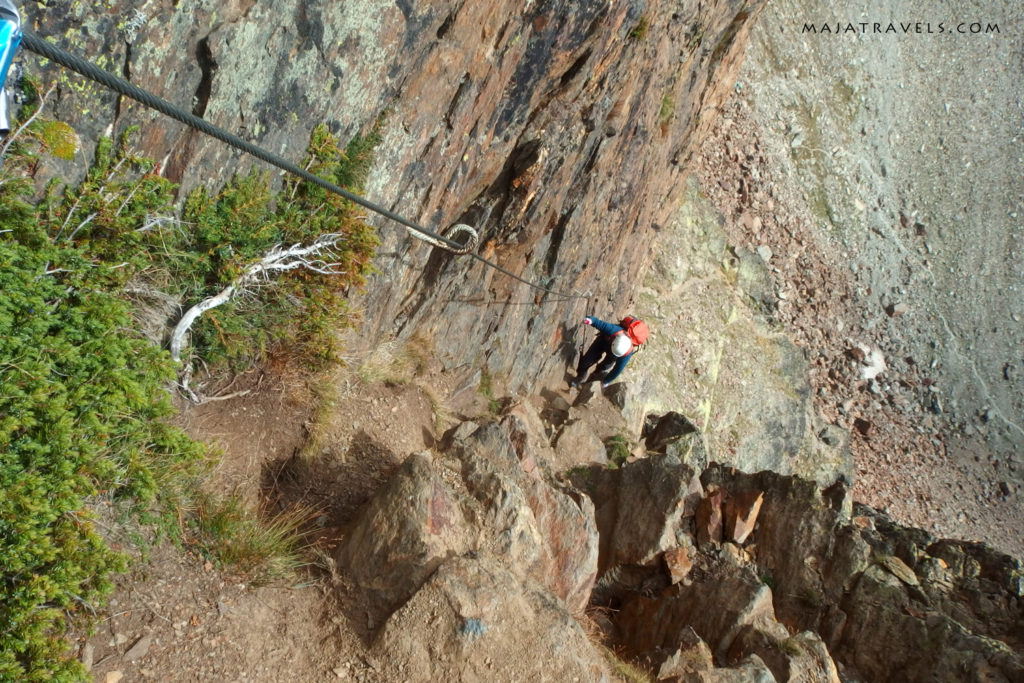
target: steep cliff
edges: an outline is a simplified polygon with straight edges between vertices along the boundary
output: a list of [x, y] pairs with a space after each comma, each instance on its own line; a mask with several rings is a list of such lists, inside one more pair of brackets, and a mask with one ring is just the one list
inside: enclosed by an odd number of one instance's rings
[[[541, 416], [559, 401], [520, 403], [497, 421], [462, 422], [432, 452], [411, 454], [355, 516], [337, 551], [338, 566], [352, 577], [370, 625], [370, 650], [380, 663], [372, 680], [393, 678], [483, 680], [493, 675], [524, 680], [609, 679], [610, 649], [648, 671], [655, 680], [698, 681], [981, 680], [1017, 680], [1023, 675], [1024, 571], [1020, 562], [985, 545], [945, 539], [893, 523], [881, 512], [852, 504], [843, 484], [823, 488], [810, 480], [763, 471], [753, 475], [718, 465], [697, 468], [683, 462], [673, 445], [694, 436], [693, 426], [678, 416], [662, 418], [648, 434], [647, 447], [618, 467], [605, 458], [603, 445], [573, 451], [576, 466], [560, 470], [552, 456], [578, 423], [592, 430], [623, 424], [605, 397], [581, 395], [562, 424], [546, 423]], [[579, 624], [590, 624], [589, 639]]]
[[[438, 346], [451, 364], [483, 363], [514, 388], [531, 386], [540, 375], [559, 370], [569, 350], [563, 339], [567, 323], [593, 304], [610, 316], [624, 308], [636, 290], [656, 236], [673, 208], [688, 159], [710, 125], [738, 67], [747, 33], [764, 2], [587, 2], [466, 3], [460, 2], [268, 3], [252, 2], [109, 2], [101, 9], [68, 2], [26, 7], [27, 26], [209, 120], [285, 156], [299, 157], [314, 123], [327, 120], [345, 138], [386, 116], [377, 164], [369, 185], [368, 197], [440, 231], [455, 222], [470, 222], [482, 232], [481, 254], [525, 278], [581, 298], [563, 298], [535, 291], [468, 259], [456, 260], [411, 240], [403, 229], [379, 220], [383, 242], [364, 305], [368, 343], [416, 331], [444, 337]], [[60, 84], [55, 113], [75, 126], [86, 150], [102, 131], [140, 124], [142, 151], [163, 160], [164, 173], [187, 189], [201, 183], [216, 185], [254, 164], [229, 148], [64, 72], [50, 71]]]

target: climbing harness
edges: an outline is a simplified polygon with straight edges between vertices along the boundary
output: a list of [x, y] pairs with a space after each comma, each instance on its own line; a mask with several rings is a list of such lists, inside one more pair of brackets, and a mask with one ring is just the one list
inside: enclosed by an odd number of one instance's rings
[[[363, 207], [403, 225], [411, 236], [457, 255], [468, 255], [487, 266], [532, 288], [552, 295], [562, 300], [586, 298], [587, 294], [563, 293], [529, 281], [475, 253], [479, 240], [478, 232], [467, 224], [454, 224], [444, 235], [431, 231], [404, 217], [303, 169], [277, 155], [244, 140], [170, 103], [59, 48], [29, 31], [22, 31], [21, 43], [25, 48], [168, 116], [276, 167], [341, 196]], [[451, 238], [461, 234], [469, 236], [464, 244]], [[10, 5], [10, 0], [0, 0], [0, 9]]]

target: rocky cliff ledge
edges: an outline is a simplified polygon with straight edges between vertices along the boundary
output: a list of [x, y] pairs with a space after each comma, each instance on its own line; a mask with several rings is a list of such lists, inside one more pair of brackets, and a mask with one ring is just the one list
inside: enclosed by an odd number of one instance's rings
[[[613, 428], [604, 396], [585, 398], [574, 407], [554, 400], [541, 416], [526, 404], [516, 405], [496, 422], [465, 422], [449, 431], [444, 448], [410, 456], [357, 515], [336, 556], [365, 603], [350, 608], [356, 619], [366, 618], [377, 674], [414, 679], [611, 680], [616, 652], [665, 681], [1020, 680], [1024, 673], [1024, 575], [1020, 562], [982, 545], [935, 538], [920, 530], [900, 527], [875, 510], [852, 505], [842, 484], [823, 489], [810, 480], [767, 472], [752, 474], [713, 464], [701, 471], [686, 463], [694, 427], [676, 413], [650, 420], [645, 453], [617, 468], [607, 462], [601, 440], [587, 444], [585, 434]], [[558, 473], [571, 457], [580, 464]]]
[[[437, 253], [381, 220], [383, 242], [365, 305], [368, 338], [459, 330], [438, 345], [452, 365], [474, 361], [506, 376], [510, 387], [525, 387], [563, 364], [565, 324], [598, 300], [622, 307], [636, 290], [653, 241], [673, 208], [687, 162], [715, 116], [739, 66], [748, 30], [765, 3], [736, 0], [690, 1], [493, 3], [376, 1], [358, 3], [260, 2], [253, 0], [137, 3], [115, 0], [99, 11], [68, 1], [25, 7], [27, 26], [143, 87], [277, 153], [298, 160], [314, 124], [327, 120], [343, 138], [365, 131], [385, 112], [386, 121], [368, 196], [429, 227], [442, 230], [454, 222], [470, 222], [482, 231], [481, 253], [510, 270], [559, 291], [590, 295], [568, 300], [538, 292], [471, 261]], [[141, 124], [141, 150], [163, 161], [164, 172], [186, 189], [200, 183], [218, 184], [254, 163], [228, 148], [72, 75], [54, 71], [59, 81], [55, 112], [79, 131], [85, 151], [104, 130]]]

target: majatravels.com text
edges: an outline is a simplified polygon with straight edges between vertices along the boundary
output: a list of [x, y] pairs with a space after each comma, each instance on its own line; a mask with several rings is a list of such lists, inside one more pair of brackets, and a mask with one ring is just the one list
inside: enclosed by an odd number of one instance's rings
[[1001, 32], [998, 23], [970, 22], [960, 22], [955, 24], [942, 22], [937, 23], [925, 22], [890, 22], [886, 23], [878, 22], [834, 22], [817, 24], [811, 23], [804, 23], [801, 32], [830, 35], [837, 35], [853, 33], [864, 34], [895, 34], [899, 35], [910, 34], [997, 34]]

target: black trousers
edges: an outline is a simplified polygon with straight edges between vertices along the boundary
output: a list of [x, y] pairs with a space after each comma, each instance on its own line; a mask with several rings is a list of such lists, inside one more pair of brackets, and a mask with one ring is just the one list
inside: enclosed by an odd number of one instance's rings
[[[611, 351], [611, 339], [600, 334], [592, 343], [585, 353], [581, 356], [577, 368], [577, 379], [582, 380], [589, 369], [598, 363], [598, 374], [603, 374], [615, 363], [617, 359]], [[609, 366], [605, 370], [601, 371], [605, 366]]]

